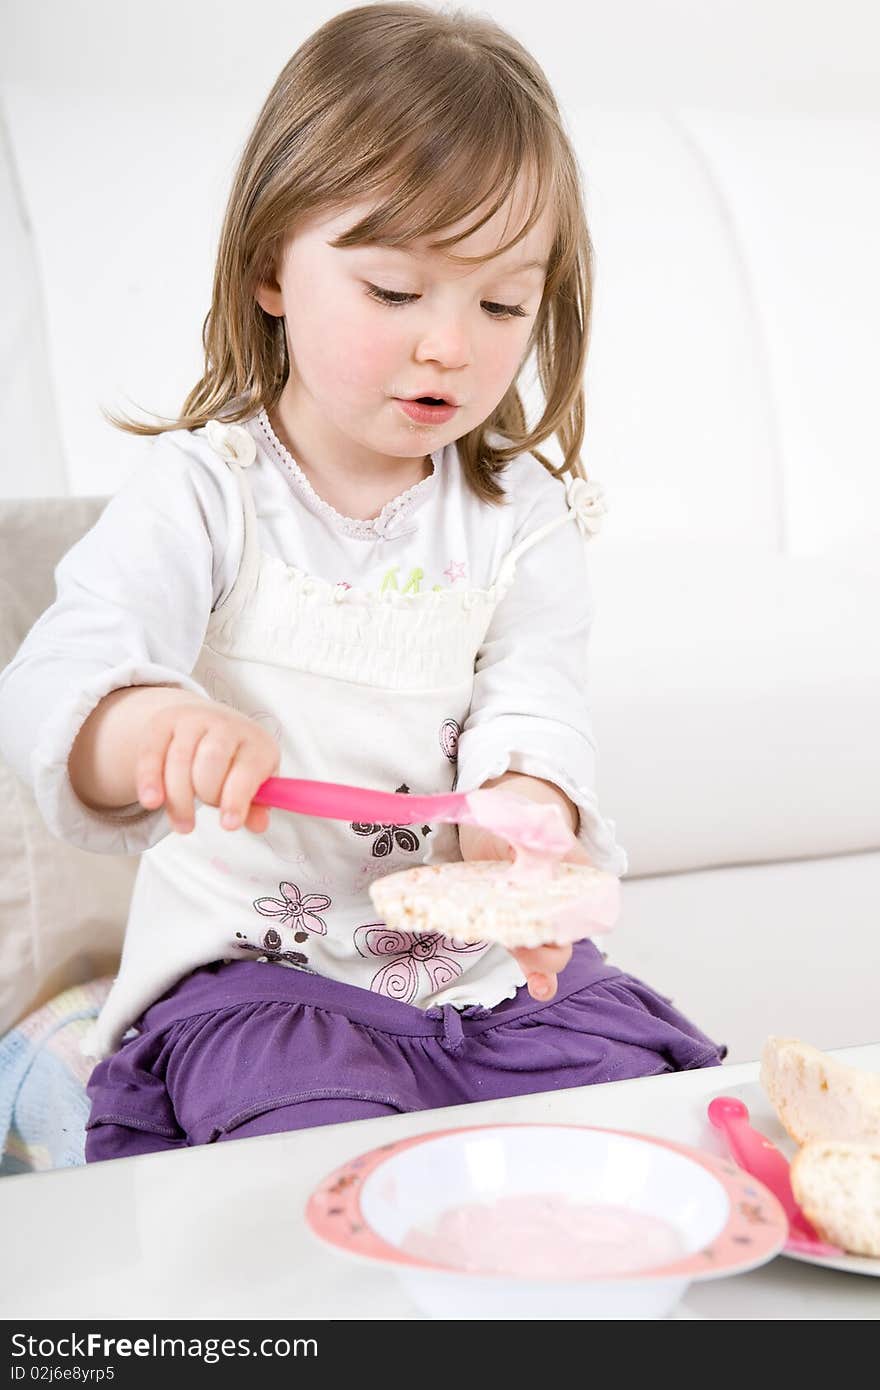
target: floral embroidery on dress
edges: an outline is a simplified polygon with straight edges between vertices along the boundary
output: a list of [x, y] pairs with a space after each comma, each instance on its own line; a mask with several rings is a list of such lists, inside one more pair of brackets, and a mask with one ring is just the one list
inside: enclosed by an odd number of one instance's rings
[[458, 744], [461, 732], [461, 725], [453, 718], [446, 718], [440, 728], [439, 737], [440, 745], [444, 754], [450, 762], [455, 763], [457, 759]]
[[260, 944], [255, 944], [247, 940], [241, 932], [235, 932], [237, 949], [256, 953], [257, 961], [287, 964], [299, 967], [308, 967], [307, 957], [300, 952], [282, 949], [282, 939], [280, 933], [272, 927], [264, 933]]
[[437, 933], [420, 935], [389, 928], [383, 923], [372, 923], [359, 927], [354, 934], [354, 944], [361, 956], [379, 959], [391, 958], [374, 976], [370, 985], [371, 990], [407, 1004], [417, 997], [421, 981], [420, 972], [424, 973], [434, 992], [450, 984], [462, 974], [462, 966], [454, 957], [460, 954], [473, 954], [487, 950], [489, 942], [461, 943]]
[[253, 902], [254, 908], [263, 915], [280, 919], [282, 924], [294, 923], [298, 929], [293, 937], [297, 941], [306, 941], [308, 932], [326, 936], [326, 923], [318, 914], [331, 906], [331, 897], [321, 894], [308, 894], [303, 896], [296, 885], [285, 880], [278, 885], [282, 898], [262, 897]]
[[[421, 842], [418, 835], [409, 827], [388, 824], [372, 823], [351, 823], [351, 828], [356, 835], [375, 838], [372, 848], [372, 855], [377, 858], [387, 857], [396, 847], [408, 853], [418, 851]], [[409, 788], [405, 783], [396, 788], [397, 794], [409, 794]], [[423, 836], [431, 834], [431, 825], [422, 825], [421, 832]]]

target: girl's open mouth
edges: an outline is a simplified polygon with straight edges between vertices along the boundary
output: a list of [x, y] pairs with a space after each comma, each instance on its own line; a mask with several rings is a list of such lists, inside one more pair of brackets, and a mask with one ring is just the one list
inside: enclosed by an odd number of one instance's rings
[[418, 423], [439, 424], [451, 419], [458, 407], [444, 402], [439, 402], [432, 398], [423, 398], [413, 401], [394, 398], [397, 404], [401, 407], [408, 417]]

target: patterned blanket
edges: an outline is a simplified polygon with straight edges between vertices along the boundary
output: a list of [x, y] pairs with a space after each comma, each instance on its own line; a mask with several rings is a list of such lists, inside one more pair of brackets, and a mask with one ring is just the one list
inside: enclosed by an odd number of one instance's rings
[[85, 1125], [90, 1107], [85, 1087], [96, 1063], [80, 1053], [79, 1042], [97, 1015], [113, 983], [109, 976], [68, 989], [28, 1016], [0, 1040], [0, 1177], [84, 1164]]

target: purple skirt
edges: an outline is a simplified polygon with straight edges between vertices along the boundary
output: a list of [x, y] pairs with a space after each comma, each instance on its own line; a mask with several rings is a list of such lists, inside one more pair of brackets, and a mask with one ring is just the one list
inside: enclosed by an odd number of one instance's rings
[[192, 972], [146, 1010], [135, 1026], [139, 1032], [95, 1068], [88, 1085], [91, 1107], [84, 1150], [87, 1162], [372, 1117], [718, 1065], [727, 1053], [643, 982], [606, 963], [592, 940], [576, 942], [570, 963], [558, 977], [557, 994], [548, 1002], [535, 1001], [524, 986], [494, 1008], [439, 1006], [426, 1011], [361, 988], [281, 966], [249, 961], [213, 964]]

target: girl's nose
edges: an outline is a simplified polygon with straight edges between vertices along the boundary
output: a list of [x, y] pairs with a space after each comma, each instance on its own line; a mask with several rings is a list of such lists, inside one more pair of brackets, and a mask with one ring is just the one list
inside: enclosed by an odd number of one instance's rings
[[460, 316], [448, 315], [444, 320], [435, 320], [423, 334], [415, 350], [415, 360], [421, 363], [434, 362], [448, 369], [463, 368], [470, 364], [470, 346], [468, 334]]

